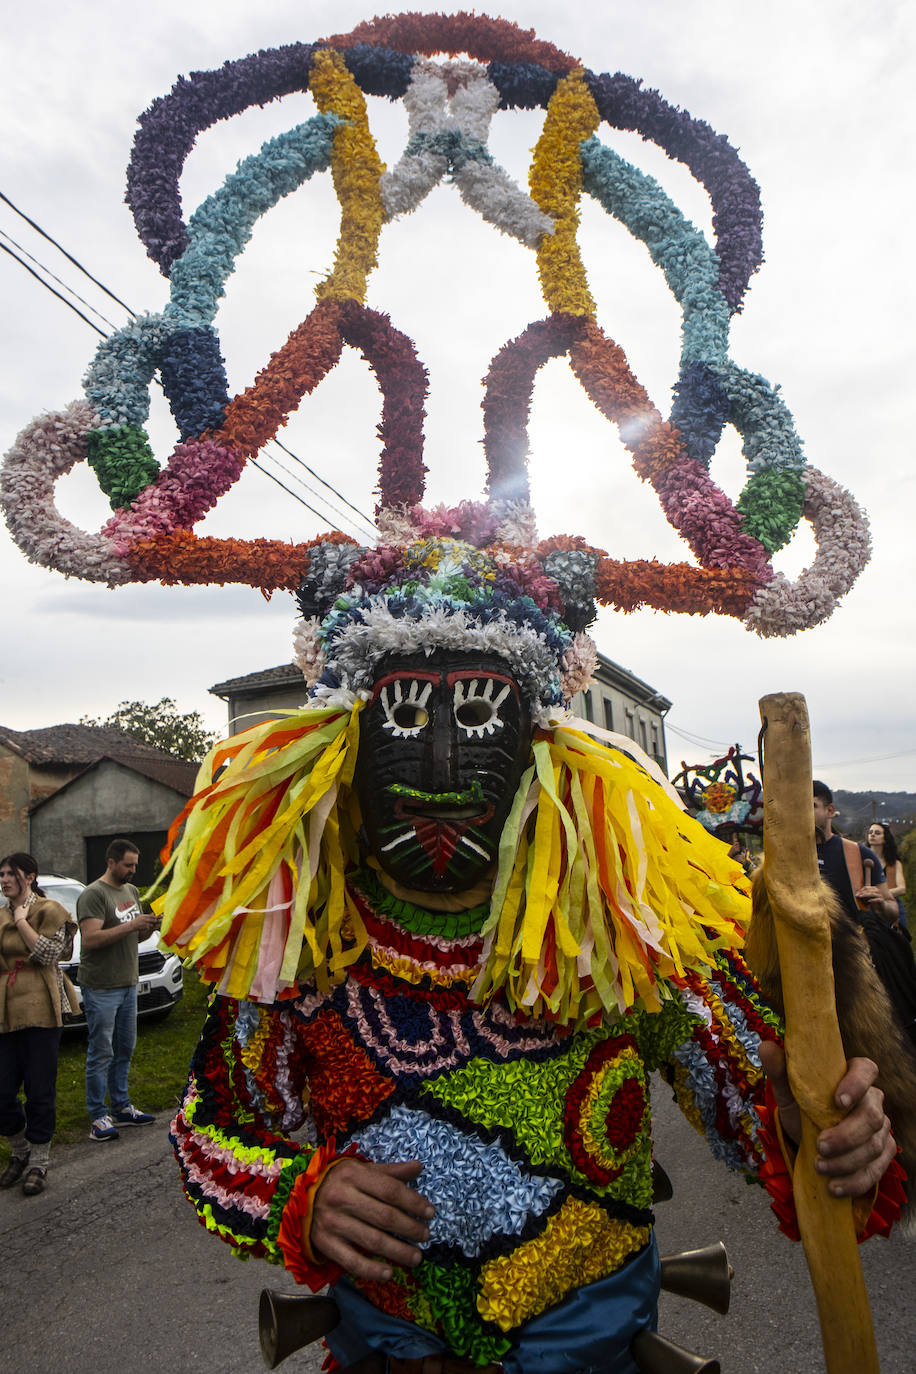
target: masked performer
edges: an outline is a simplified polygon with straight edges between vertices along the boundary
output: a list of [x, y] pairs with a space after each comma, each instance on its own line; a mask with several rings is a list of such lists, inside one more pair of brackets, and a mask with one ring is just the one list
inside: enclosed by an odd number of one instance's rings
[[[766, 1176], [777, 1153], [765, 1109], [759, 1045], [778, 1033], [737, 951], [748, 910], [744, 875], [720, 843], [684, 814], [664, 780], [563, 720], [560, 698], [576, 689], [587, 642], [564, 624], [561, 589], [527, 560], [420, 535], [411, 545], [368, 552], [342, 569], [338, 548], [316, 549], [307, 596], [336, 569], [344, 584], [325, 618], [305, 621], [298, 635], [309, 677], [322, 676], [309, 709], [239, 735], [212, 756], [219, 777], [191, 805], [166, 904], [169, 941], [193, 955], [219, 986], [173, 1134], [187, 1193], [205, 1224], [242, 1251], [282, 1261], [301, 1283], [331, 1284], [345, 1321], [328, 1343], [345, 1365], [374, 1349], [404, 1360], [444, 1351], [468, 1364], [512, 1371], [631, 1370], [630, 1339], [654, 1320], [659, 1267], [652, 1237], [652, 1157], [647, 1073], [661, 1067], [689, 1119], [730, 1167]], [[848, 1188], [870, 1193], [893, 1153], [879, 1107], [856, 1070], [858, 1108], [839, 1131], [831, 1168]], [[855, 1154], [861, 1145], [869, 1166], [860, 1176]]]
[[[627, 76], [598, 74], [516, 26], [476, 15], [402, 15], [371, 21], [350, 34], [262, 53], [183, 80], [141, 118], [127, 192], [141, 238], [172, 284], [169, 305], [102, 342], [80, 402], [25, 429], [7, 460], [2, 497], [11, 532], [32, 559], [96, 581], [231, 582], [298, 591], [308, 706], [220, 745], [205, 765], [168, 876], [163, 933], [217, 988], [173, 1135], [188, 1194], [204, 1224], [241, 1251], [282, 1263], [304, 1284], [331, 1284], [344, 1319], [329, 1344], [343, 1364], [377, 1351], [395, 1372], [429, 1355], [438, 1369], [501, 1367], [509, 1374], [631, 1370], [630, 1337], [653, 1322], [658, 1286], [647, 1073], [661, 1067], [688, 1117], [727, 1164], [763, 1178], [777, 1195], [784, 1225], [791, 1211], [760, 1065], [779, 1037], [739, 954], [748, 907], [744, 875], [715, 839], [687, 819], [659, 770], [567, 719], [562, 708], [589, 679], [595, 648], [584, 634], [596, 604], [733, 615], [761, 634], [788, 634], [826, 618], [867, 559], [868, 534], [855, 501], [805, 461], [779, 391], [728, 358], [728, 324], [760, 259], [760, 196], [746, 168], [724, 138]], [[443, 179], [491, 224], [534, 252], [548, 311], [493, 358], [483, 400], [488, 500], [424, 512], [423, 412], [427, 378], [409, 340], [365, 301], [383, 224], [414, 210]], [[195, 537], [194, 528], [347, 347], [363, 354], [384, 394], [376, 548], [333, 535], [304, 544]], [[538, 368], [564, 355], [693, 553], [691, 562], [617, 561], [578, 537], [538, 540], [528, 499], [526, 416]], [[337, 253], [313, 309], [247, 388], [231, 399], [213, 321], [228, 277], [259, 216], [329, 165], [342, 208]], [[670, 420], [662, 418], [599, 323], [576, 239], [579, 197], [587, 193], [642, 241], [683, 308], [683, 359]], [[178, 175], [197, 132], [250, 106], [308, 89], [319, 113], [250, 156], [184, 224]], [[849, 1115], [822, 1138], [824, 1169], [886, 1230], [895, 1152], [867, 1064], [857, 1062], [841, 1084]], [[597, 138], [603, 122], [655, 141], [707, 187], [714, 207], [714, 244], [688, 222], [659, 187]], [[115, 511], [95, 537], [76, 530], [53, 510], [52, 482], [81, 458], [90, 461]], [[495, 161], [486, 141], [496, 111], [541, 106], [545, 113], [525, 192]], [[410, 128], [403, 155], [387, 170], [372, 139], [366, 95], [404, 100]], [[750, 477], [734, 504], [706, 470], [726, 422], [742, 433]], [[144, 429], [153, 373], [159, 373], [181, 440], [161, 472]], [[776, 574], [769, 556], [790, 539], [804, 511], [813, 523], [819, 553], [795, 584]], [[790, 1136], [793, 1108], [777, 1071], [775, 1090]]]

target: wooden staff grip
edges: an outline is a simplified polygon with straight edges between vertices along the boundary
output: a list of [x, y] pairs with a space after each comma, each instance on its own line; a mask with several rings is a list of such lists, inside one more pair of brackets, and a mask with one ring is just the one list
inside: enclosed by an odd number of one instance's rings
[[880, 1374], [869, 1302], [858, 1254], [851, 1199], [831, 1196], [827, 1178], [814, 1170], [818, 1134], [843, 1116], [834, 1103], [835, 1090], [847, 1067], [836, 1014], [829, 915], [823, 896], [815, 845], [809, 718], [803, 694], [778, 692], [760, 699], [759, 707], [764, 729], [764, 874], [774, 917], [785, 1008], [785, 1044], [789, 1084], [802, 1113], [802, 1137], [793, 1171], [794, 1194], [801, 1238], [817, 1303], [827, 1374]]

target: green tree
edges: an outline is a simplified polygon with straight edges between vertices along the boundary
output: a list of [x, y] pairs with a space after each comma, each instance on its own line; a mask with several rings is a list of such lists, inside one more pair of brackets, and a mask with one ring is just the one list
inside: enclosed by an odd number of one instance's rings
[[111, 715], [104, 719], [82, 716], [80, 724], [115, 728], [133, 736], [147, 744], [191, 762], [200, 762], [218, 738], [217, 734], [206, 729], [200, 712], [179, 713], [175, 700], [163, 697], [158, 703], [152, 705], [141, 701], [122, 701]]

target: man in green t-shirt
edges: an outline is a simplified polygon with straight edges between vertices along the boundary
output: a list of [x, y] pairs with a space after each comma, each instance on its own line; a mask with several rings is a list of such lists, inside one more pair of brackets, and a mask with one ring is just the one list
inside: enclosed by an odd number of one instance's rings
[[[77, 906], [81, 945], [79, 982], [88, 1029], [86, 1069], [86, 1099], [90, 1122], [90, 1140], [102, 1142], [119, 1138], [119, 1126], [153, 1124], [155, 1117], [131, 1105], [128, 1088], [128, 1075], [136, 1038], [138, 943], [157, 927], [156, 917], [141, 910], [138, 890], [129, 881], [135, 874], [140, 853], [130, 841], [116, 838], [106, 850], [106, 872], [79, 895]], [[110, 1101], [110, 1110], [106, 1110], [106, 1092]]]

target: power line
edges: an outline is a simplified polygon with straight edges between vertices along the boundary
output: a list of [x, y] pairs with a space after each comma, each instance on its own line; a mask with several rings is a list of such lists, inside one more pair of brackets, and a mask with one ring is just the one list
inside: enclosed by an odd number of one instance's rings
[[[134, 318], [136, 312], [94, 276], [50, 234], [15, 205], [1, 190], [0, 199], [57, 249], [95, 284]], [[37, 272], [21, 257], [4, 243], [0, 243], [0, 247], [52, 294], [66, 305], [103, 338], [109, 337], [105, 332]], [[277, 446], [338, 498], [375, 532], [374, 522], [287, 446], [277, 439], [272, 440]], [[48, 275], [113, 329], [118, 327], [87, 301], [4, 231], [0, 230], [2, 235]], [[318, 510], [253, 459], [255, 467], [322, 521], [342, 533], [333, 516]], [[271, 455], [271, 460], [318, 499], [324, 499], [306, 482]], [[330, 502], [326, 502], [332, 511], [352, 524], [352, 520]]]
[[[60, 252], [101, 289], [128, 312], [132, 317], [136, 318], [136, 312], [94, 276], [72, 255], [67, 252], [53, 236], [45, 230], [34, 220], [18, 208], [5, 194], [0, 191], [0, 198], [43, 237], [57, 248]], [[374, 521], [356, 506], [340, 491], [325, 479], [308, 464], [278, 439], [272, 441], [291, 458], [300, 465], [364, 521], [368, 524], [374, 535], [375, 531]], [[66, 288], [77, 300], [83, 300], [72, 288], [58, 278], [42, 263], [38, 263], [46, 273]], [[86, 301], [82, 302], [114, 329], [115, 325]], [[317, 497], [321, 499], [318, 493], [304, 484]], [[16, 242], [8, 235], [4, 234], [12, 242]], [[25, 249], [20, 250], [30, 256]]]
[[324, 523], [330, 523], [331, 527], [342, 533], [333, 521], [329, 521], [327, 515], [319, 511], [285, 485], [282, 481], [266, 468], [261, 465], [256, 458], [252, 458], [248, 461], [260, 472], [274, 482], [317, 517]]
[[[324, 500], [331, 510], [352, 525], [354, 524], [353, 520], [331, 502], [325, 499], [317, 492], [301, 477], [289, 470], [275, 455], [270, 454], [271, 461], [275, 463], [295, 481], [299, 483], [307, 490], [311, 492], [317, 499]], [[305, 462], [292, 453], [283, 444], [277, 444], [285, 453], [289, 453], [300, 465], [310, 472], [312, 471]], [[361, 519], [365, 520], [361, 513], [357, 512]]]
[[300, 458], [279, 439], [274, 438], [273, 442], [286, 453], [293, 458], [309, 471], [315, 478], [336, 495], [352, 510], [368, 523], [374, 533], [376, 532], [374, 521], [346, 498], [343, 494]]
[[666, 732], [669, 730], [675, 734], [679, 735], [689, 743], [699, 746], [708, 744], [713, 750], [726, 751], [731, 745], [689, 732], [672, 724], [667, 716], [664, 723]]
[[38, 233], [55, 247], [75, 266], [107, 295], [128, 312], [132, 317], [136, 317], [136, 312], [108, 288], [91, 273], [51, 235], [10, 200], [1, 190], [0, 199], [6, 204]]
[[72, 288], [41, 261], [35, 257], [22, 245], [3, 230], [0, 230], [0, 234], [4, 238], [27, 259], [34, 264], [52, 280], [62, 287], [79, 302], [84, 305], [112, 329], [117, 329], [118, 326]]
[[108, 338], [104, 330], [91, 320], [75, 305], [52, 286], [10, 248], [5, 243], [0, 243], [0, 249], [6, 252], [49, 291], [60, 300], [103, 338]]
[[[835, 770], [847, 767], [860, 766], [873, 763], [890, 761], [916, 754], [916, 747], [884, 755], [825, 763], [815, 760], [815, 771], [825, 775]], [[666, 732], [670, 731], [690, 743], [698, 746], [707, 745], [718, 752], [726, 752], [730, 745], [688, 732], [671, 724], [670, 720], [666, 718], [664, 723]]]
[[[0, 248], [15, 260], [37, 281], [47, 290], [69, 308], [105, 340], [110, 336], [60, 292], [55, 288], [4, 243], [0, 242]], [[323, 522], [330, 524], [331, 528], [339, 530], [333, 519], [325, 513], [320, 512], [287, 487], [252, 458], [253, 465], [261, 472], [273, 480], [295, 499]]]
[[888, 761], [909, 756], [916, 753], [916, 747], [887, 755], [841, 761], [828, 764], [818, 764], [818, 768], [823, 772], [827, 772], [833, 769], [861, 765], [870, 763]]

